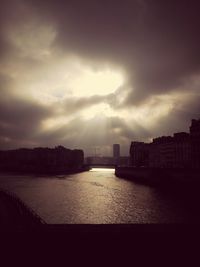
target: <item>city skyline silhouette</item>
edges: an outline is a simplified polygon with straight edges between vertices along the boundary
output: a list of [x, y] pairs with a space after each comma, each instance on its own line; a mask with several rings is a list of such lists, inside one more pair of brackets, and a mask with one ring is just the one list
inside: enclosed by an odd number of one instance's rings
[[198, 1], [175, 0], [171, 1], [145, 0], [102, 1], [92, 0], [12, 0], [2, 0], [0, 11], [0, 157], [0, 222], [5, 230], [7, 225], [17, 229], [47, 224], [84, 224], [88, 225], [125, 224], [147, 224], [200, 223], [199, 207], [200, 147], [200, 62], [199, 54], [200, 40], [200, 6]]

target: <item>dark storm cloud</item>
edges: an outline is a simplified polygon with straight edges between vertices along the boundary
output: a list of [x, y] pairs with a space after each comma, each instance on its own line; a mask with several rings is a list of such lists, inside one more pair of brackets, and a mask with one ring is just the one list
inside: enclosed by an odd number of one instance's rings
[[199, 57], [199, 46], [200, 42], [199, 29], [199, 6], [198, 1], [187, 1], [183, 0], [167, 1], [149, 0], [151, 1], [97, 1], [93, 0], [79, 1], [45, 1], [32, 0], [27, 1], [3, 1], [2, 20], [9, 20], [11, 25], [27, 19], [19, 15], [29, 16], [30, 10], [44, 21], [49, 21], [55, 24], [58, 32], [56, 44], [65, 51], [69, 50], [86, 57], [99, 61], [99, 60], [115, 62], [124, 66], [129, 74], [131, 84], [135, 89], [130, 93], [129, 102], [145, 97], [153, 92], [161, 92], [165, 90], [170, 90], [175, 87], [180, 83], [182, 78], [199, 71], [200, 62]]
[[161, 135], [173, 135], [173, 133], [178, 132], [183, 132], [181, 131], [189, 132], [189, 128], [191, 124], [191, 118], [199, 118], [200, 110], [200, 104], [199, 106], [200, 100], [200, 95], [193, 98], [191, 96], [191, 98], [178, 103], [177, 104], [172, 110], [170, 113], [170, 116], [166, 115], [159, 119], [157, 124], [155, 128], [153, 130], [152, 128], [153, 136], [155, 137]]
[[61, 1], [33, 1], [32, 3], [41, 16], [45, 14], [47, 18], [53, 21], [57, 26], [58, 33], [56, 44], [64, 50], [72, 50], [73, 52], [94, 60], [111, 62], [123, 65], [128, 73], [130, 86], [132, 89], [125, 101], [124, 105], [131, 105], [140, 103], [153, 94], [157, 94], [173, 90], [182, 84], [183, 79], [199, 71], [200, 64], [199, 47], [200, 42], [199, 27], [199, 5], [198, 1], [187, 1], [183, 0], [165, 1], [149, 0], [151, 1], [69, 1], [65, 2]]
[[4, 92], [0, 99], [0, 133], [1, 139], [8, 139], [11, 144], [17, 147], [22, 140], [26, 145], [26, 139], [31, 139], [40, 128], [40, 123], [45, 119], [52, 115], [53, 111], [46, 107], [46, 108], [36, 103], [14, 97]]
[[16, 52], [16, 49], [9, 41], [7, 37], [7, 33], [8, 29], [13, 29], [11, 28], [15, 27], [20, 24], [25, 24], [27, 19], [31, 16], [30, 10], [27, 6], [24, 1], [18, 0], [2, 0], [1, 2], [0, 15], [0, 54], [1, 58], [3, 58], [7, 55], [12, 54], [14, 49]]
[[65, 114], [67, 115], [74, 114], [94, 105], [101, 103], [102, 103], [104, 100], [106, 103], [107, 97], [104, 96], [94, 95], [90, 97], [71, 97], [65, 98], [65, 100], [61, 103], [60, 108], [60, 112]]
[[138, 123], [136, 121], [132, 121], [132, 127], [129, 126], [122, 118], [116, 117], [111, 117], [109, 123], [111, 127], [111, 131], [117, 129], [118, 134], [122, 137], [128, 139], [126, 140], [141, 138], [146, 138], [150, 136], [150, 134], [147, 129], [146, 129]]
[[[176, 0], [172, 1], [152, 0], [127, 0], [119, 1], [75, 0], [71, 1], [37, 0], [2, 0], [0, 14], [0, 55], [3, 60], [0, 69], [0, 145], [4, 146], [4, 141], [17, 145], [21, 142], [32, 140], [39, 144], [49, 143], [78, 144], [78, 136], [82, 133], [83, 143], [87, 145], [97, 143], [106, 145], [115, 139], [126, 140], [148, 138], [153, 134], [160, 135], [178, 130], [181, 131], [192, 117], [197, 117], [200, 112], [198, 106], [199, 94], [199, 85], [193, 86], [190, 82], [192, 77], [200, 78], [200, 64], [199, 5], [198, 1]], [[105, 66], [120, 68], [127, 74], [124, 84], [113, 93], [106, 96], [76, 97], [71, 96], [54, 105], [47, 107], [30, 100], [21, 99], [12, 93], [15, 83], [14, 79], [15, 71], [5, 70], [5, 64], [8, 55], [12, 62], [7, 65], [23, 66], [16, 71], [21, 78], [20, 82], [23, 83], [23, 74], [27, 71], [31, 77], [31, 68], [39, 69], [41, 63], [35, 55], [35, 46], [31, 46], [33, 55], [20, 53], [20, 48], [27, 49], [27, 39], [17, 47], [15, 42], [10, 41], [9, 33], [15, 33], [15, 29], [19, 26], [18, 36], [22, 36], [25, 30], [29, 31], [33, 41], [37, 31], [31, 32], [32, 28], [26, 26], [29, 20], [39, 32], [39, 25], [49, 25], [55, 28], [56, 35], [50, 43], [51, 49], [59, 55], [71, 54], [90, 64], [91, 68], [96, 66], [100, 69]], [[80, 119], [73, 120], [68, 124], [41, 133], [40, 128], [42, 121], [49, 118], [55, 119], [57, 115], [69, 116], [87, 108], [102, 103], [108, 103], [112, 109], [117, 110], [148, 105], [151, 98], [155, 96], [170, 94], [175, 92], [194, 93], [188, 100], [179, 98], [180, 103], [166, 116], [162, 114], [151, 133], [142, 126], [143, 122], [132, 120], [133, 125], [129, 125], [119, 117], [111, 117], [105, 125], [110, 135], [104, 134], [104, 140], [102, 139], [103, 133], [97, 132], [98, 124], [93, 120], [86, 122]], [[39, 40], [45, 48], [46, 43]], [[16, 58], [20, 61], [19, 65], [15, 62]], [[41, 73], [40, 79], [45, 74]], [[46, 66], [45, 60], [43, 70]]]

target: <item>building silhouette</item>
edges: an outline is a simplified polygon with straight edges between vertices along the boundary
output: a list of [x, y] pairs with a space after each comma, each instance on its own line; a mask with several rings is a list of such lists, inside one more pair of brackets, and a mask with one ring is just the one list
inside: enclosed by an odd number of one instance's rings
[[194, 168], [200, 168], [200, 119], [198, 120], [193, 119], [190, 128], [191, 143], [192, 159], [192, 163]]
[[181, 132], [179, 133], [175, 133], [174, 136], [174, 167], [178, 168], [185, 167], [190, 167], [192, 163], [191, 146], [191, 142], [190, 135], [189, 133]]
[[120, 153], [120, 145], [118, 144], [113, 144], [113, 153], [114, 163], [117, 164], [119, 163]]
[[172, 136], [163, 136], [152, 139], [154, 140], [150, 143], [138, 142], [137, 141], [131, 142], [130, 151], [130, 165], [137, 167], [165, 168], [200, 168], [200, 120], [194, 120], [193, 118], [190, 128], [190, 133], [182, 132], [176, 133]]
[[44, 148], [40, 147], [32, 149], [23, 148], [14, 150], [0, 151], [0, 171], [18, 172], [51, 173], [57, 173], [70, 171], [77, 170], [81, 169], [84, 163], [84, 154], [82, 150], [71, 150], [61, 146], [53, 148]]
[[164, 136], [153, 139], [153, 140], [152, 144], [149, 145], [149, 166], [152, 167], [161, 167], [159, 166], [166, 167], [173, 167], [174, 157], [174, 141], [173, 137], [169, 136]]
[[131, 165], [139, 167], [142, 166], [146, 166], [148, 165], [149, 149], [149, 145], [143, 142], [141, 142], [133, 141], [135, 142], [131, 142], [130, 153], [131, 157], [130, 162]]

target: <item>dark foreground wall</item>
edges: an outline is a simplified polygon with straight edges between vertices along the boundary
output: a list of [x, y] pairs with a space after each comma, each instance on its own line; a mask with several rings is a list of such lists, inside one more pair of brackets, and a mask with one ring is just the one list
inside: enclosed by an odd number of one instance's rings
[[68, 172], [77, 170], [82, 169], [84, 162], [84, 154], [82, 150], [71, 150], [61, 146], [54, 148], [47, 148], [21, 149], [5, 151], [0, 151], [0, 171], [13, 172], [21, 172], [42, 173], [57, 173]]

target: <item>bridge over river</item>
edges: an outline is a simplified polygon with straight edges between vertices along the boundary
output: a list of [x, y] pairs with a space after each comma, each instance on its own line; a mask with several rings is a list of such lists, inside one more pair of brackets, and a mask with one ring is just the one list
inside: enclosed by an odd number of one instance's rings
[[117, 166], [113, 164], [89, 164], [84, 166], [87, 168], [88, 166], [89, 169], [94, 168], [108, 168], [113, 169]]

